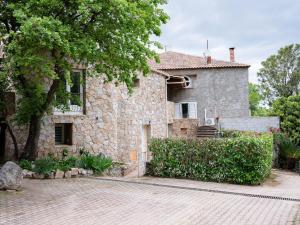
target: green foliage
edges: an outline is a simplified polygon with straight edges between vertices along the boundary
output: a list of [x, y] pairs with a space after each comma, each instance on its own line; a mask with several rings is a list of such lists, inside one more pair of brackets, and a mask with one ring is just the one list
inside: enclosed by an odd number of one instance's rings
[[294, 45], [289, 45], [280, 49], [276, 55], [271, 55], [267, 60], [262, 63], [263, 68], [259, 70], [258, 75], [259, 80], [262, 92], [265, 99], [269, 104], [271, 106], [274, 100], [279, 97], [287, 97], [298, 94], [300, 93], [300, 44], [292, 44]]
[[73, 96], [63, 95], [56, 82], [61, 83], [66, 81], [71, 84], [70, 74], [74, 63], [81, 64], [93, 68], [87, 75], [91, 76], [105, 74], [107, 81], [114, 81], [118, 83], [125, 83], [131, 92], [138, 70], [145, 74], [149, 73], [148, 59], [158, 59], [153, 47], [160, 46], [157, 42], [151, 41], [150, 37], [161, 33], [160, 26], [168, 21], [168, 17], [161, 7], [167, 1], [163, 0], [133, 1], [129, 0], [98, 0], [94, 1], [86, 0], [68, 2], [63, 0], [46, 1], [12, 1], [0, 3], [0, 36], [5, 45], [4, 73], [9, 76], [21, 98], [18, 104], [18, 122], [23, 123], [28, 122], [32, 116], [42, 116], [54, 100], [51, 92], [45, 93], [46, 86], [52, 83], [53, 91], [59, 95], [70, 98]]
[[274, 142], [277, 146], [279, 150], [279, 166], [280, 168], [289, 169], [294, 169], [296, 160], [300, 160], [300, 147], [295, 144], [292, 139], [287, 136], [286, 134], [282, 133], [274, 133]]
[[44, 157], [46, 158], [39, 159], [34, 161], [34, 164], [33, 171], [39, 174], [41, 174], [47, 176], [48, 176], [58, 168], [58, 160], [52, 157]]
[[19, 96], [17, 106], [16, 121], [20, 124], [30, 123], [34, 129], [28, 137], [23, 152], [24, 157], [35, 159], [37, 145], [33, 144], [40, 132], [38, 131], [41, 118], [55, 106], [60, 106], [64, 111], [68, 109], [69, 100], [77, 102], [79, 98], [68, 93], [63, 87], [65, 81], [72, 86], [72, 80], [70, 75], [75, 64], [80, 65], [84, 68], [89, 68], [85, 74], [90, 77], [105, 76], [105, 82], [124, 83], [131, 93], [133, 89], [134, 83], [140, 71], [144, 75], [148, 74], [150, 70], [148, 63], [149, 58], [158, 61], [158, 57], [154, 49], [162, 46], [157, 42], [151, 41], [151, 37], [161, 35], [160, 26], [168, 21], [168, 17], [161, 7], [167, 0], [151, 0], [143, 1], [121, 0], [83, 0], [77, 1], [51, 0], [36, 1], [0, 1], [0, 36], [5, 46], [5, 54], [3, 71], [6, 75], [5, 79], [11, 83]]
[[269, 109], [265, 108], [266, 107], [261, 106], [263, 98], [263, 97], [260, 92], [260, 88], [259, 85], [251, 83], [249, 83], [249, 107], [251, 112], [251, 116], [268, 116], [269, 112]]
[[204, 140], [194, 139], [190, 140], [182, 139], [153, 139], [150, 145], [150, 150], [152, 153], [153, 157], [147, 169], [148, 173], [155, 176], [186, 178], [208, 181], [225, 182], [243, 184], [259, 184], [270, 174], [272, 162], [273, 146], [273, 142], [272, 135], [268, 134], [262, 134], [257, 137], [241, 135], [235, 138], [211, 139]]
[[22, 169], [26, 169], [27, 170], [32, 171], [32, 163], [30, 161], [23, 159], [21, 159], [19, 163], [19, 165]]
[[93, 170], [95, 173], [100, 174], [106, 169], [110, 168], [112, 165], [112, 160], [109, 158], [101, 156], [96, 156], [88, 154], [85, 154], [81, 156], [79, 164], [81, 168]]
[[64, 148], [62, 152], [62, 154], [63, 158], [68, 156], [69, 152], [68, 149]]
[[300, 94], [299, 94], [295, 96], [291, 96], [287, 98], [283, 97], [276, 100], [273, 105], [272, 109], [272, 113], [275, 115], [280, 116], [281, 122], [280, 126], [281, 126], [282, 131], [288, 135], [292, 140], [295, 143], [299, 146], [300, 146]]
[[71, 170], [71, 168], [77, 167], [92, 170], [97, 174], [101, 174], [105, 170], [111, 167], [114, 164], [110, 158], [102, 156], [95, 156], [85, 152], [85, 153], [78, 157], [71, 156], [60, 159], [54, 157], [50, 155], [44, 158], [38, 159], [32, 162], [22, 159], [19, 163], [20, 167], [43, 175], [48, 176], [53, 172], [54, 172], [58, 169], [65, 172]]
[[62, 159], [64, 160], [59, 160], [58, 163], [57, 169], [61, 170], [65, 172], [71, 170], [71, 168], [73, 168], [77, 167], [78, 163], [79, 163], [79, 159], [75, 158], [77, 157], [71, 156], [67, 158]]

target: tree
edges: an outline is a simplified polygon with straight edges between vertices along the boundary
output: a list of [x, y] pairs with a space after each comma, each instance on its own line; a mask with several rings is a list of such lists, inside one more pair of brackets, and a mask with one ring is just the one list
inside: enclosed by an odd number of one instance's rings
[[0, 72], [0, 163], [4, 160], [5, 154], [6, 134], [7, 129], [11, 137], [14, 145], [15, 150], [14, 155], [14, 159], [17, 160], [19, 155], [19, 152], [17, 142], [10, 125], [9, 122], [8, 116], [9, 108], [11, 105], [11, 103], [7, 102], [7, 94], [9, 90], [10, 92], [10, 86], [7, 79], [6, 74], [1, 71]]
[[265, 99], [267, 103], [271, 106], [273, 101], [277, 98], [282, 97], [287, 97], [298, 94], [300, 93], [300, 44], [293, 44], [287, 46], [280, 49], [276, 55], [272, 55], [265, 61], [261, 63], [263, 67], [259, 70], [258, 75], [259, 80], [262, 92]]
[[273, 104], [272, 110], [274, 115], [280, 116], [281, 124], [281, 128], [299, 147], [300, 145], [300, 94], [297, 95], [288, 97], [284, 97], [276, 99]]
[[249, 106], [251, 113], [252, 116], [267, 116], [268, 114], [268, 109], [260, 105], [263, 99], [262, 94], [261, 96], [259, 85], [251, 83], [249, 83]]
[[251, 115], [254, 115], [257, 110], [262, 99], [262, 98], [259, 92], [259, 88], [258, 85], [251, 83], [249, 83], [249, 105], [251, 113]]
[[106, 81], [118, 83], [125, 83], [131, 92], [138, 71], [142, 71], [145, 76], [149, 71], [147, 60], [157, 58], [152, 46], [159, 46], [159, 44], [150, 40], [151, 35], [160, 35], [160, 26], [167, 21], [168, 17], [160, 7], [166, 0], [147, 0], [143, 1], [127, 0], [47, 0], [41, 1], [31, 0], [27, 1], [15, 0], [5, 0], [0, 2], [0, 33], [5, 45], [5, 70], [20, 97], [16, 118], [20, 125], [29, 123], [28, 137], [24, 149], [24, 158], [35, 159], [37, 155], [37, 149], [42, 118], [55, 102], [55, 96], [59, 91], [62, 84], [69, 81], [73, 63], [84, 65], [89, 68], [87, 76], [105, 74]]

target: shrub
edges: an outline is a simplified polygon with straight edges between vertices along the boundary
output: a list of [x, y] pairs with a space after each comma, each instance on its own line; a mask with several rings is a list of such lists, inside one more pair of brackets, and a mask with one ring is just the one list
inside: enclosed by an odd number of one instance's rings
[[25, 169], [31, 171], [32, 169], [32, 163], [30, 161], [23, 159], [21, 159], [19, 163], [19, 166], [23, 169]]
[[149, 147], [153, 157], [147, 169], [147, 173], [151, 175], [167, 177], [189, 178], [207, 181], [225, 182], [243, 184], [260, 184], [265, 178], [269, 176], [271, 170], [273, 150], [273, 139], [271, 134], [261, 134], [259, 137], [242, 135], [235, 138], [211, 139], [204, 140], [196, 139], [186, 140], [188, 139], [153, 139]]
[[300, 147], [290, 138], [285, 134], [283, 133], [274, 133], [274, 142], [277, 146], [279, 149], [279, 167], [286, 169], [294, 169], [296, 165], [296, 161], [300, 159]]
[[101, 156], [96, 156], [89, 154], [83, 154], [80, 159], [80, 160], [79, 164], [81, 168], [93, 170], [96, 174], [100, 174], [106, 169], [110, 168], [112, 165], [112, 160], [109, 158]]
[[47, 157], [45, 158], [39, 159], [34, 161], [34, 165], [33, 170], [35, 172], [43, 175], [48, 176], [58, 168], [58, 160], [52, 157]]
[[72, 168], [76, 167], [78, 163], [78, 159], [76, 157], [72, 156], [71, 156], [67, 158], [59, 161], [58, 165], [58, 169], [59, 169], [65, 172], [71, 170], [71, 168]]

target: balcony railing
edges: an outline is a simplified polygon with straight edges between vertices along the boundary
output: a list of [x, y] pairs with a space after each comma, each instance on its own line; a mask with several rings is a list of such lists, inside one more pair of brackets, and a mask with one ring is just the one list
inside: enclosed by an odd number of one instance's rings
[[56, 107], [54, 109], [54, 115], [82, 115], [83, 113], [83, 109], [82, 105], [80, 105], [82, 101], [82, 95], [78, 94], [72, 94], [70, 101], [69, 99], [69, 104], [68, 109], [64, 110], [61, 109]]
[[74, 105], [70, 105], [68, 110], [64, 111], [60, 109], [55, 107], [54, 110], [54, 115], [81, 115], [83, 114], [83, 110], [82, 106]]

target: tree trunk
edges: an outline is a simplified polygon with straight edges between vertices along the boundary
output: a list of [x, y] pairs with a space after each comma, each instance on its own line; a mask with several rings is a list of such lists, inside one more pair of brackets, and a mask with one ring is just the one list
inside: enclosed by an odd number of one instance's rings
[[0, 123], [0, 163], [4, 161], [5, 153], [6, 135], [6, 131], [7, 125], [4, 123]]
[[27, 139], [21, 158], [22, 158], [30, 160], [35, 160], [37, 157], [38, 143], [40, 135], [41, 123], [41, 117], [32, 116], [30, 120], [29, 126], [29, 130]]
[[14, 146], [14, 159], [16, 162], [19, 158], [19, 151], [17, 141], [14, 134], [13, 133], [13, 132], [9, 124], [7, 122], [7, 128], [10, 135], [12, 139]]
[[39, 139], [40, 135], [41, 125], [41, 121], [43, 116], [51, 104], [54, 98], [56, 92], [59, 86], [59, 80], [54, 80], [47, 94], [46, 100], [41, 108], [43, 109], [43, 112], [39, 112], [41, 116], [32, 116], [29, 122], [29, 131], [27, 139], [21, 158], [27, 159], [30, 160], [34, 160], [37, 158], [38, 144]]

